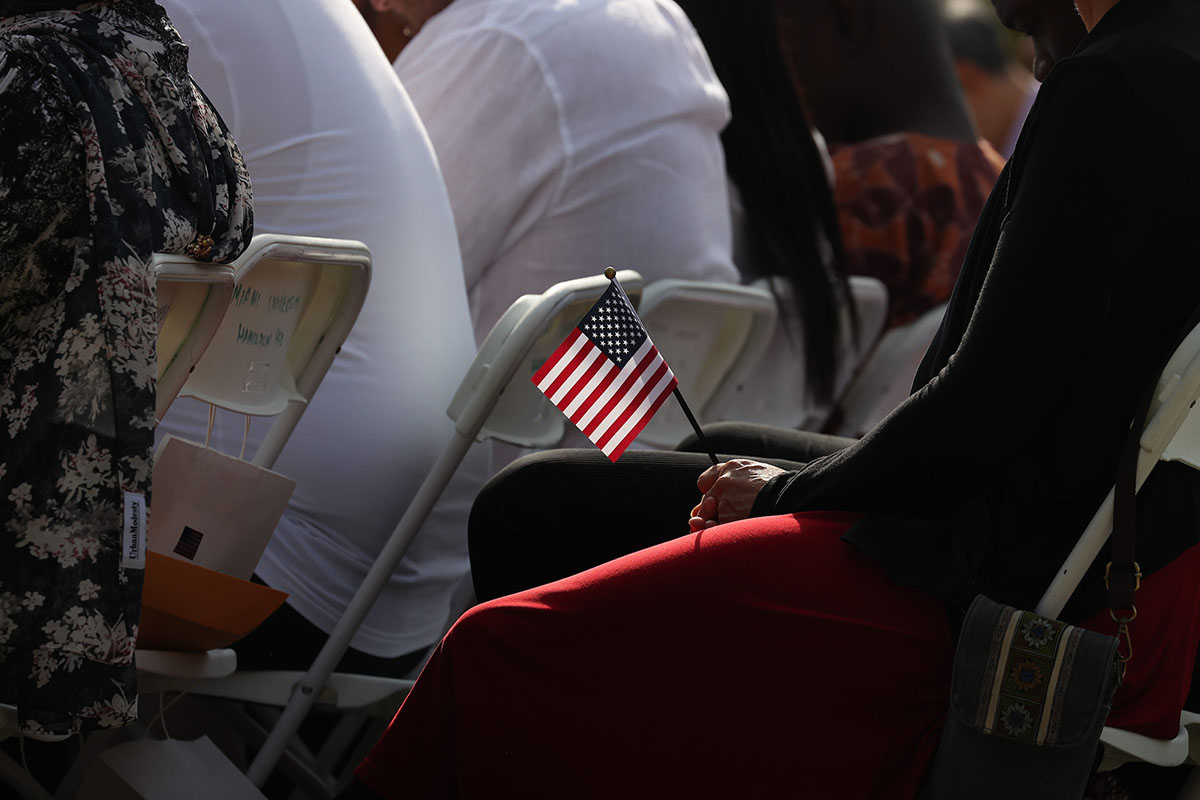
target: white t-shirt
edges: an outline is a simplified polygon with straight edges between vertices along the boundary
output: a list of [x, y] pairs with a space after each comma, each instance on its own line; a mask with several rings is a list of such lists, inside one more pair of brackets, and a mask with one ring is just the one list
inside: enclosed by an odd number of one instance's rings
[[728, 119], [728, 100], [688, 19], [671, 0], [456, 0], [428, 21], [394, 64], [423, 120], [439, 160], [455, 215], [476, 339], [479, 343], [513, 300], [566, 279], [598, 274], [608, 265], [639, 270], [647, 281], [669, 277], [735, 282], [724, 162], [719, 135]]
[[[299, 483], [257, 571], [270, 585], [290, 593], [288, 603], [318, 627], [330, 631], [452, 432], [445, 410], [475, 351], [452, 218], [429, 142], [406, 93], [350, 0], [161, 0], [190, 48], [191, 73], [229, 125], [246, 157], [253, 185], [256, 230], [359, 240], [369, 245], [373, 262], [372, 282], [362, 314], [274, 467]], [[470, 503], [485, 476], [486, 453], [475, 447], [351, 644], [372, 655], [390, 658], [436, 641], [449, 609], [450, 595], [467, 570], [465, 527]], [[183, 398], [175, 403], [160, 429], [203, 442], [208, 407]], [[221, 413], [213, 442], [236, 455], [241, 444], [243, 417]], [[268, 425], [256, 419], [249, 453]]]

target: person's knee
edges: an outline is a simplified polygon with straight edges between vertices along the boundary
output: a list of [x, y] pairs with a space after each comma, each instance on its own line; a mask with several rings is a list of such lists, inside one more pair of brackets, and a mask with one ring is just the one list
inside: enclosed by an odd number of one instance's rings
[[504, 597], [480, 603], [465, 611], [451, 627], [443, 640], [442, 647], [451, 646], [478, 641], [479, 637], [486, 636], [487, 632], [504, 628], [504, 620], [512, 611]]
[[519, 514], [522, 507], [538, 494], [547, 474], [547, 465], [555, 460], [552, 452], [539, 452], [519, 458], [502, 469], [484, 484], [473, 502], [468, 522], [468, 539], [472, 553], [480, 546], [486, 546], [497, 528], [503, 527], [510, 513], [514, 511]]
[[515, 566], [532, 551], [537, 551], [548, 532], [543, 530], [547, 515], [557, 513], [550, 507], [553, 499], [563, 495], [574, 465], [595, 460], [592, 454], [585, 451], [561, 450], [535, 453], [519, 458], [501, 470], [486, 483], [475, 499], [468, 520], [468, 546], [476, 595], [481, 599], [499, 596], [518, 588], [525, 588], [524, 582], [513, 578], [523, 572]]
[[562, 480], [563, 476], [574, 464], [595, 461], [599, 451], [563, 450], [551, 450], [538, 452], [520, 457], [503, 468], [487, 481], [478, 494], [473, 505], [472, 516], [473, 521], [479, 509], [479, 522], [485, 521], [487, 513], [521, 505], [544, 496], [547, 488]]

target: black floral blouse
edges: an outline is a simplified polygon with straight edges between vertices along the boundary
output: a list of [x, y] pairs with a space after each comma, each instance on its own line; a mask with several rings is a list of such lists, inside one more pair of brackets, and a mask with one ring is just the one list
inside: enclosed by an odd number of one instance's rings
[[249, 181], [240, 155], [225, 126], [188, 77], [186, 48], [159, 6], [147, 0], [115, 1], [0, 18], [0, 701], [17, 705], [23, 732], [58, 734], [125, 724], [136, 718], [134, 654], [143, 573], [120, 565], [124, 497], [126, 492], [149, 496], [154, 418], [156, 306], [149, 256], [159, 250], [226, 262], [242, 252], [252, 232]]

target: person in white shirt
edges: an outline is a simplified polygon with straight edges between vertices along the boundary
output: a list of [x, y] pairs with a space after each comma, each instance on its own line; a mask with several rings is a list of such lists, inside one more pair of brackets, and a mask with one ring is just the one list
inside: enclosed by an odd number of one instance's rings
[[399, 19], [412, 37], [394, 65], [424, 122], [440, 164], [455, 216], [476, 340], [480, 343], [511, 302], [524, 293], [539, 293], [558, 281], [600, 273], [607, 265], [638, 270], [647, 281], [667, 277], [735, 282], [725, 170], [719, 135], [729, 117], [728, 100], [689, 21], [671, 0], [368, 0], [375, 11]]
[[[475, 351], [452, 218], [431, 147], [411, 103], [363, 20], [347, 0], [161, 0], [190, 49], [190, 71], [231, 128], [246, 157], [253, 185], [257, 231], [361, 240], [370, 248], [374, 268], [370, 288], [360, 317], [273, 469], [298, 481], [296, 490], [255, 573], [269, 585], [290, 593], [287, 606], [238, 646], [241, 666], [305, 667], [331, 630], [453, 430], [445, 410]], [[440, 634], [450, 609], [452, 593], [467, 572], [465, 521], [470, 502], [484, 477], [485, 453], [470, 454], [352, 642], [348, 668], [362, 672], [403, 673]], [[208, 407], [179, 399], [159, 430], [203, 441]], [[219, 414], [213, 443], [225, 452], [238, 453], [243, 431], [242, 418]], [[269, 421], [256, 419], [247, 453], [260, 441]]]

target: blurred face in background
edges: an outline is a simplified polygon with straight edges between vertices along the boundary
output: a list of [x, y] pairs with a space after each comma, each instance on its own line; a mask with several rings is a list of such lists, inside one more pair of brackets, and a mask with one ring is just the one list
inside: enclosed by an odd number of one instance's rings
[[1035, 52], [1033, 64], [1034, 75], [1040, 81], [1044, 80], [1056, 62], [1070, 55], [1086, 33], [1083, 22], [1075, 8], [1073, 0], [991, 0], [1000, 20], [1006, 27], [1031, 36]]

